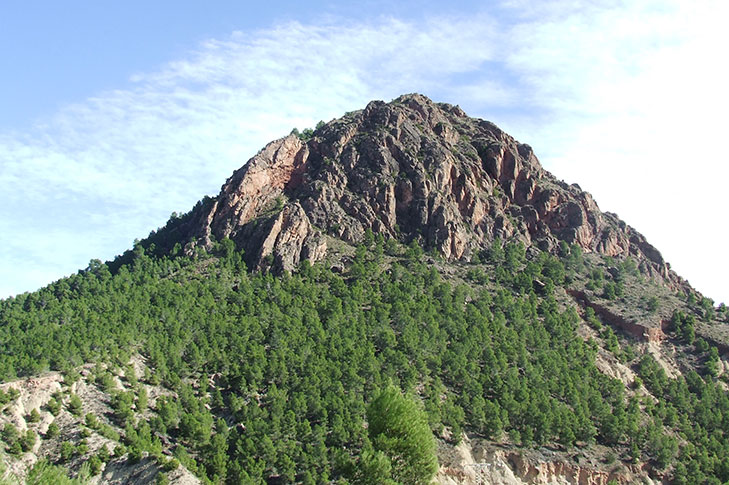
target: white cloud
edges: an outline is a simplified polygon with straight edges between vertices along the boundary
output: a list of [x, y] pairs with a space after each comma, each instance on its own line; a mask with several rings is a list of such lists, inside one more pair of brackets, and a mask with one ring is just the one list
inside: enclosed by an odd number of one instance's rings
[[[548, 169], [594, 193], [604, 210], [615, 211], [645, 234], [692, 283], [716, 297], [729, 295], [726, 285], [708, 274], [719, 266], [704, 255], [721, 253], [721, 178], [726, 175], [726, 157], [717, 146], [725, 108], [727, 79], [718, 52], [728, 42], [720, 27], [727, 10], [720, 2], [578, 2], [541, 2], [538, 9], [515, 0], [506, 4], [503, 19], [485, 13], [415, 22], [393, 19], [307, 25], [289, 22], [266, 30], [234, 33], [227, 38], [207, 40], [199, 49], [152, 72], [132, 75], [133, 89], [102, 92], [40, 121], [31, 132], [0, 134], [0, 295], [29, 290], [86, 265], [90, 258], [109, 258], [130, 246], [131, 240], [164, 223], [169, 212], [188, 210], [203, 195], [216, 193], [224, 179], [267, 142], [297, 127], [303, 128], [364, 106], [370, 99], [390, 99], [405, 92], [421, 91], [436, 99], [460, 104], [468, 113], [489, 118], [534, 147]], [[695, 221], [702, 240], [703, 251], [685, 251], [676, 232], [686, 232], [688, 221]]]
[[637, 2], [614, 8], [612, 3], [586, 10], [557, 6], [547, 21], [528, 22], [514, 27], [516, 44], [508, 63], [526, 81], [533, 106], [542, 106], [552, 115], [549, 121], [539, 126], [527, 118], [516, 128], [542, 155], [542, 159], [557, 175], [577, 182], [596, 196], [603, 210], [614, 211], [647, 236], [682, 275], [688, 278], [697, 288], [718, 299], [729, 297], [729, 286], [722, 275], [729, 273], [729, 264], [723, 256], [727, 229], [722, 223], [724, 202], [722, 186], [729, 173], [728, 157], [715, 143], [722, 140], [729, 100], [726, 89], [729, 72], [721, 61], [724, 46], [729, 45], [729, 35], [722, 25], [729, 17], [729, 4], [707, 0], [703, 2]]

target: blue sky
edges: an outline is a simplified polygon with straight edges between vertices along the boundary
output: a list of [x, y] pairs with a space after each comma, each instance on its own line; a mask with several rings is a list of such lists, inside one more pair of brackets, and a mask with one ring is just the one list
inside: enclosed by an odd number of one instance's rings
[[460, 104], [468, 114], [491, 120], [522, 141], [531, 144], [545, 167], [566, 182], [576, 182], [594, 195], [602, 210], [615, 212], [650, 239], [677, 271], [701, 291], [719, 301], [728, 301], [725, 208], [724, 188], [729, 162], [720, 142], [725, 139], [728, 77], [723, 61], [729, 11], [725, 1], [588, 1], [413, 2], [281, 2], [251, 5], [246, 2], [21, 2], [8, 0], [0, 9], [0, 98], [0, 297], [32, 290], [86, 266], [91, 258], [110, 259], [165, 222], [171, 212], [186, 212], [202, 195], [215, 195], [226, 178], [271, 139], [364, 106], [371, 99], [389, 100], [405, 92], [422, 92], [435, 100]]
[[255, 11], [245, 2], [218, 2], [214, 8], [204, 2], [92, 2], [13, 1], [3, 2], [0, 35], [0, 59], [4, 72], [14, 74], [2, 78], [2, 126], [8, 128], [26, 125], [36, 117], [59, 109], [66, 103], [82, 100], [91, 94], [110, 89], [128, 88], [130, 73], [149, 71], [197, 47], [200, 42], [215, 36], [226, 35], [235, 30], [248, 29], [304, 14], [299, 2], [284, 2], [283, 15], [274, 11]]
[[299, 2], [291, 1], [269, 2], [217, 1], [213, 4], [190, 0], [177, 2], [163, 1], [137, 1], [113, 2], [71, 1], [67, 2], [6, 0], [0, 8], [0, 64], [7, 75], [0, 80], [1, 94], [0, 128], [27, 127], [34, 118], [103, 90], [129, 88], [128, 80], [131, 73], [153, 71], [166, 62], [184, 55], [204, 41], [213, 38], [224, 38], [234, 31], [254, 31], [290, 21], [335, 23], [344, 19], [359, 20], [388, 16], [415, 19], [429, 15], [477, 10], [479, 2], [465, 2], [455, 6], [445, 2], [427, 1], [418, 3], [381, 1], [338, 2]]

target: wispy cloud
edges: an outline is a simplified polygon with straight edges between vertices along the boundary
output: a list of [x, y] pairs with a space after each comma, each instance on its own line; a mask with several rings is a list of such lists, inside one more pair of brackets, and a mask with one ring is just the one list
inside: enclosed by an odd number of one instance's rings
[[[360, 107], [371, 99], [390, 99], [405, 92], [421, 91], [438, 100], [460, 103], [469, 114], [488, 117], [533, 146], [548, 168], [596, 193], [603, 209], [616, 210], [663, 249], [685, 274], [704, 263], [669, 248], [674, 232], [655, 215], [663, 210], [687, 218], [690, 201], [671, 205], [671, 193], [691, 194], [695, 183], [715, 190], [718, 177], [701, 177], [713, 161], [727, 158], [707, 141], [706, 134], [718, 140], [719, 121], [700, 118], [723, 107], [715, 97], [727, 83], [718, 62], [696, 57], [696, 52], [716, 53], [718, 40], [712, 33], [717, 2], [699, 2], [689, 11], [680, 4], [595, 2], [577, 10], [568, 2], [542, 2], [539, 10], [520, 8], [516, 0], [491, 13], [415, 21], [389, 18], [363, 22], [351, 20], [310, 25], [288, 23], [257, 31], [232, 33], [228, 38], [207, 40], [195, 51], [152, 72], [133, 74], [131, 89], [102, 92], [42, 120], [29, 132], [0, 134], [0, 296], [34, 288], [86, 265], [90, 257], [110, 258], [165, 221], [170, 212], [188, 210], [203, 194], [214, 194], [227, 176], [271, 139]], [[715, 296], [726, 289], [698, 278], [695, 282]], [[647, 201], [665, 200], [666, 207], [640, 210]], [[674, 190], [675, 178], [692, 181], [692, 186]], [[704, 228], [707, 239], [718, 236], [716, 224]]]
[[90, 257], [110, 258], [165, 221], [171, 211], [186, 211], [203, 195], [216, 193], [223, 180], [267, 142], [288, 133], [295, 126], [302, 128], [360, 107], [373, 98], [389, 99], [405, 91], [428, 90], [447, 81], [447, 75], [474, 69], [492, 53], [484, 44], [486, 20], [435, 20], [423, 26], [387, 18], [374, 24], [312, 25], [289, 23], [256, 32], [235, 32], [226, 39], [212, 39], [203, 43], [197, 51], [161, 67], [157, 72], [134, 74], [132, 89], [102, 92], [40, 121], [30, 133], [0, 133], [0, 296], [32, 289], [86, 265]]

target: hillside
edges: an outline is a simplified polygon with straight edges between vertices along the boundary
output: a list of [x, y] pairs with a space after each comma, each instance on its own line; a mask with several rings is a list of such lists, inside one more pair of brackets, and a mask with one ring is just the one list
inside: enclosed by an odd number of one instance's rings
[[[88, 268], [38, 291], [0, 301], [0, 359], [3, 459], [13, 475], [65, 473], [101, 483], [426, 483], [434, 473], [439, 483], [475, 483], [477, 475], [499, 483], [631, 483], [639, 482], [722, 483], [729, 479], [729, 413], [726, 306], [716, 307], [671, 270], [656, 248], [615, 214], [602, 212], [589, 194], [543, 170], [533, 151], [488, 122], [468, 117], [459, 107], [435, 103], [422, 95], [405, 95], [389, 103], [374, 101], [363, 110], [270, 143], [227, 180], [216, 198], [205, 198], [111, 262], [91, 261]], [[403, 410], [403, 421], [375, 426], [395, 409]], [[397, 426], [407, 426], [404, 435], [393, 434]]]

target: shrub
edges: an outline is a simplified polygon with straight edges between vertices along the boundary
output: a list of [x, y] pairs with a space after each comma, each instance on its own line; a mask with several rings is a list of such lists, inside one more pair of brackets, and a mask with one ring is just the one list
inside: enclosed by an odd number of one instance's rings
[[60, 434], [60, 430], [58, 426], [55, 422], [55, 421], [50, 423], [46, 431], [45, 436], [48, 440], [49, 439], [56, 437]]
[[79, 397], [75, 394], [71, 394], [70, 401], [69, 399], [68, 409], [70, 413], [76, 416], [80, 416], [82, 409], [82, 403]]
[[35, 408], [31, 410], [31, 411], [26, 417], [26, 421], [30, 423], [36, 423], [40, 421], [40, 416], [41, 418], [39, 411]]
[[659, 301], [657, 297], [655, 296], [651, 296], [648, 300], [647, 304], [647, 308], [650, 313], [655, 313], [659, 307]]
[[69, 461], [73, 456], [75, 452], [74, 446], [69, 442], [66, 441], [61, 444], [60, 453], [60, 461], [65, 462]]

